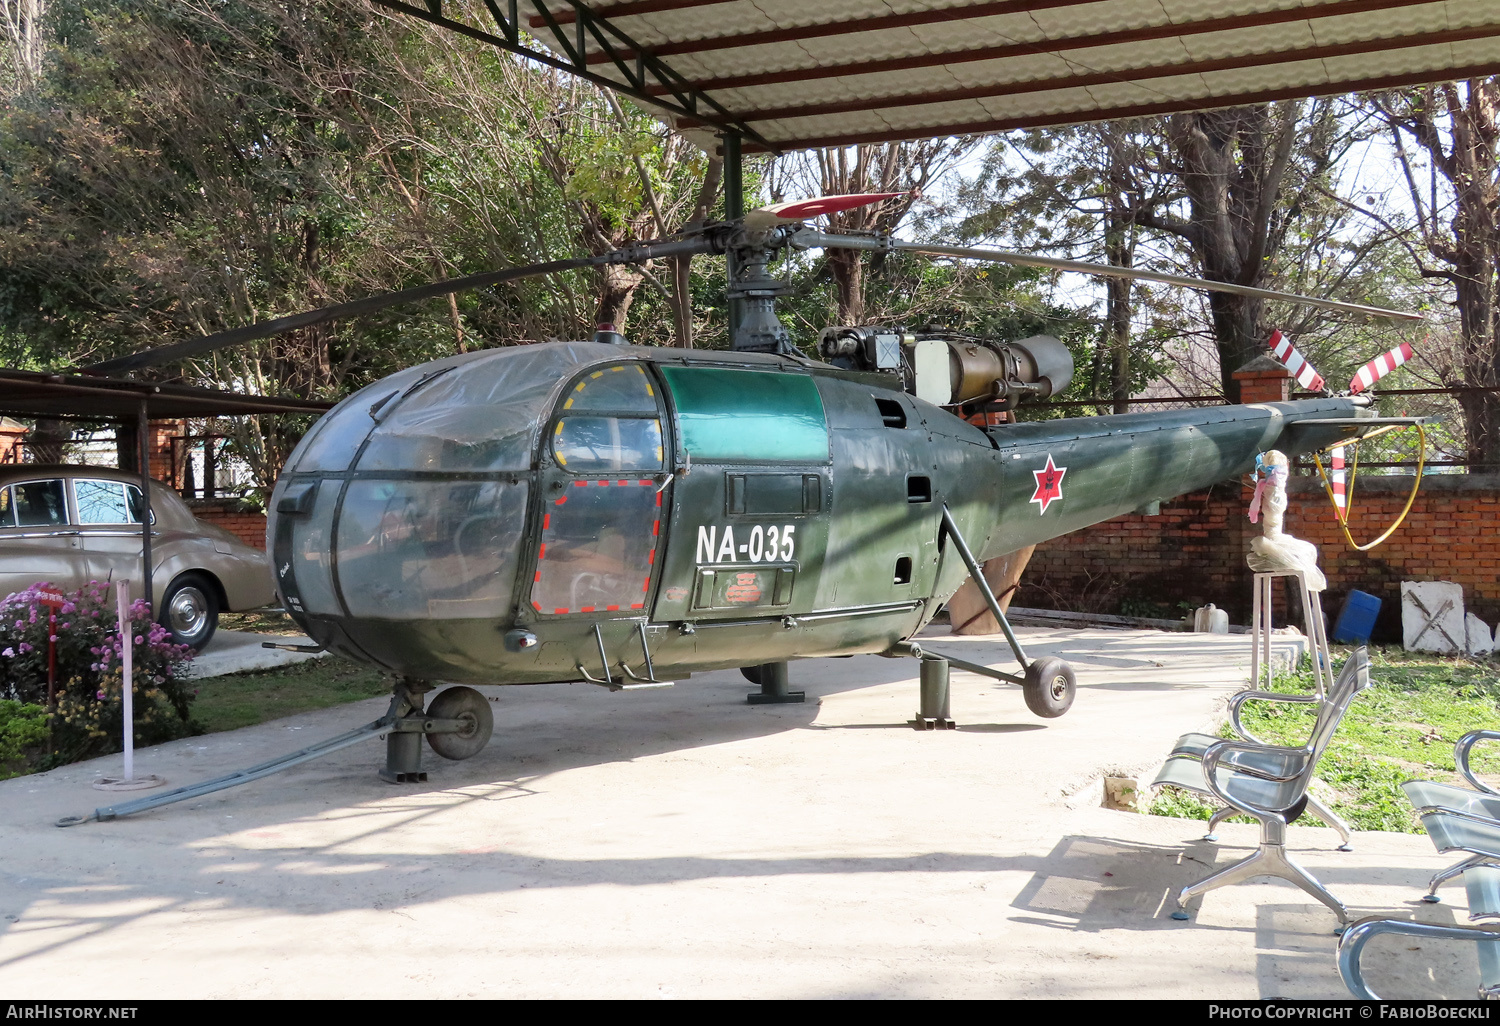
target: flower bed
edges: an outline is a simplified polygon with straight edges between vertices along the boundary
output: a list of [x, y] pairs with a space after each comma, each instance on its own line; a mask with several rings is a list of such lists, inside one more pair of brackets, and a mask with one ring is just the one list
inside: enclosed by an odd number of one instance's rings
[[35, 585], [0, 601], [0, 698], [48, 709], [49, 637], [56, 653], [55, 692], [47, 720], [47, 739], [28, 760], [33, 768], [43, 768], [120, 751], [123, 745], [123, 645], [132, 644], [135, 743], [149, 745], [193, 733], [189, 712], [194, 693], [183, 671], [193, 655], [190, 648], [170, 643], [166, 629], [148, 618], [145, 601], [136, 601], [129, 609], [131, 624], [128, 642], [120, 636], [113, 586], [93, 581], [87, 587], [68, 594], [56, 614], [55, 635], [49, 621], [53, 610], [42, 602], [43, 593], [59, 590], [48, 584]]

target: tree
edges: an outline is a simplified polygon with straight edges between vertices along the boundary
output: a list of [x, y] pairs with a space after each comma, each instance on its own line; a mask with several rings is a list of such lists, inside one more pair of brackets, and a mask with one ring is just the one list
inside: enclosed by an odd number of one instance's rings
[[[1354, 141], [1341, 122], [1335, 100], [1293, 101], [1172, 116], [1166, 123], [1162, 168], [1176, 176], [1187, 202], [1187, 212], [1156, 211], [1141, 216], [1141, 224], [1180, 237], [1188, 246], [1198, 273], [1211, 280], [1268, 289], [1278, 284], [1278, 259], [1293, 227], [1313, 207], [1303, 201], [1320, 189], [1328, 190], [1332, 169]], [[1238, 399], [1232, 373], [1263, 350], [1272, 328], [1266, 316], [1264, 299], [1212, 291], [1206, 297], [1219, 355], [1221, 383], [1226, 397]]]
[[1414, 246], [1411, 251], [1423, 277], [1448, 283], [1458, 312], [1459, 332], [1447, 358], [1432, 360], [1446, 386], [1479, 386], [1457, 395], [1464, 414], [1469, 469], [1500, 466], [1500, 395], [1493, 390], [1500, 382], [1500, 216], [1500, 80], [1489, 78], [1421, 87], [1371, 98], [1370, 103], [1388, 126], [1414, 218], [1415, 238], [1433, 261], [1426, 260]]
[[[993, 239], [1026, 249], [1060, 250], [1072, 258], [1101, 260], [1112, 267], [1135, 267], [1143, 244], [1143, 214], [1159, 210], [1175, 199], [1173, 180], [1154, 170], [1158, 122], [1137, 120], [1086, 125], [1063, 129], [1018, 133], [993, 143], [980, 174], [961, 189], [961, 196], [968, 213], [959, 230], [967, 239]], [[1144, 288], [1127, 278], [1104, 278], [1105, 308], [1099, 339], [1080, 378], [1089, 382], [1088, 396], [1107, 394], [1113, 399], [1116, 412], [1127, 412], [1129, 397], [1156, 367], [1134, 326]]]
[[[229, 5], [203, 0], [104, 0], [90, 5], [54, 0], [48, 16], [60, 25], [35, 88], [0, 110], [0, 344], [41, 367], [80, 364], [280, 315], [452, 276], [594, 252], [705, 218], [717, 195], [717, 165], [640, 112], [621, 108], [598, 91], [465, 38], [349, 0], [307, 6], [255, 0]], [[387, 311], [356, 322], [328, 324], [215, 354], [176, 374], [258, 393], [336, 398], [401, 366], [477, 347], [589, 336], [603, 300], [623, 321], [634, 288], [615, 292], [592, 271], [573, 271]], [[696, 281], [690, 267], [674, 267], [670, 284], [655, 284], [667, 302], [647, 305], [636, 340], [691, 340]], [[304, 426], [283, 419], [237, 428], [237, 443], [267, 488]]]
[[4, 27], [8, 64], [0, 81], [0, 96], [10, 92], [20, 92], [33, 88], [40, 77], [45, 46], [43, 29], [46, 10], [46, 0], [0, 0], [0, 23]]
[[[783, 158], [773, 171], [772, 192], [778, 202], [793, 190], [802, 197], [864, 193], [903, 193], [907, 194], [880, 203], [827, 215], [829, 232], [893, 234], [931, 184], [981, 143], [981, 137], [964, 136], [820, 149], [796, 153]], [[823, 256], [835, 284], [836, 322], [851, 325], [869, 323], [865, 269], [861, 250], [828, 249]], [[873, 254], [869, 273], [880, 275], [886, 262], [885, 254]]]

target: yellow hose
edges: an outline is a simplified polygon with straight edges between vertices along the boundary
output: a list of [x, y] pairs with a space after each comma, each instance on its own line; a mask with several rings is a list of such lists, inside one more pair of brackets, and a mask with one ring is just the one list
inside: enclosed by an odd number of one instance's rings
[[1346, 491], [1346, 514], [1341, 516], [1325, 469], [1316, 451], [1313, 455], [1328, 497], [1333, 507], [1343, 535], [1354, 550], [1364, 552], [1372, 549], [1387, 540], [1402, 524], [1412, 508], [1420, 486], [1425, 460], [1426, 439], [1424, 426], [1420, 423], [1410, 425], [1416, 428], [1419, 438], [1419, 449], [1417, 467], [1412, 488], [1404, 507], [1393, 524], [1383, 533], [1363, 546], [1355, 542], [1347, 526], [1347, 518], [1353, 511], [1355, 478], [1358, 464], [1358, 440], [1354, 441], [1354, 457], [1350, 468], [1348, 485]]

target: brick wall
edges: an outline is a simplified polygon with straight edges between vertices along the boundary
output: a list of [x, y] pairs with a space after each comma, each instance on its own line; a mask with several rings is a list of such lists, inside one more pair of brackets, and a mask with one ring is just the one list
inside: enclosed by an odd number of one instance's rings
[[[1261, 530], [1245, 516], [1252, 492], [1248, 486], [1228, 483], [1162, 503], [1160, 516], [1129, 514], [1038, 546], [1024, 577], [1016, 605], [1116, 613], [1123, 603], [1155, 603], [1175, 616], [1179, 601], [1197, 606], [1209, 602], [1229, 610], [1232, 623], [1249, 623], [1252, 577], [1245, 563], [1250, 537]], [[1403, 580], [1446, 580], [1462, 584], [1467, 608], [1493, 626], [1500, 618], [1500, 475], [1430, 475], [1425, 478], [1409, 517], [1389, 540], [1368, 553], [1354, 552], [1343, 538], [1319, 478], [1292, 478], [1289, 487], [1286, 532], [1320, 546], [1322, 567], [1330, 582], [1322, 602], [1329, 617], [1335, 619], [1349, 590], [1358, 589], [1383, 599], [1375, 640], [1400, 640], [1399, 583]], [[1411, 477], [1359, 476], [1350, 528], [1357, 543], [1366, 543], [1392, 523], [1409, 495]], [[1287, 606], [1282, 595], [1276, 596], [1279, 623]]]
[[262, 550], [266, 549], [266, 515], [262, 512], [248, 511], [244, 503], [239, 501], [211, 502], [196, 500], [188, 503], [195, 517], [225, 529], [247, 544]]

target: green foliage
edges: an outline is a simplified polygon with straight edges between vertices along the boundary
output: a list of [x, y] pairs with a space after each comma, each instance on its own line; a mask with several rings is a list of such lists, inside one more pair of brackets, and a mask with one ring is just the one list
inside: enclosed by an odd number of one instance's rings
[[[709, 159], [641, 110], [617, 105], [594, 87], [446, 31], [351, 0], [325, 0], [311, 8], [265, 0], [231, 4], [200, 0], [57, 0], [49, 6], [53, 39], [41, 81], [0, 107], [0, 355], [6, 365], [49, 367], [80, 364], [314, 307], [488, 270], [602, 251], [641, 237], [676, 231], [691, 216]], [[396, 308], [360, 320], [323, 325], [221, 352], [188, 368], [188, 377], [258, 393], [336, 399], [393, 370], [467, 349], [590, 335], [605, 273], [574, 271]], [[235, 426], [234, 446], [268, 488], [306, 425], [289, 418]], [[671, 342], [671, 310], [659, 296], [641, 307], [638, 341]], [[626, 283], [669, 294], [659, 274]], [[695, 295], [719, 269], [704, 267], [691, 284]]]
[[[1427, 779], [1467, 786], [1457, 773], [1452, 751], [1458, 739], [1471, 730], [1493, 727], [1500, 712], [1500, 676], [1492, 663], [1416, 656], [1396, 650], [1372, 650], [1372, 686], [1355, 699], [1319, 764], [1314, 791], [1355, 829], [1421, 833], [1421, 826], [1399, 784], [1410, 779]], [[1309, 736], [1315, 714], [1311, 706], [1249, 701], [1242, 710], [1245, 727], [1267, 743], [1301, 746]], [[1196, 796], [1165, 788], [1158, 791], [1150, 807], [1151, 814], [1207, 819], [1214, 809]], [[1471, 752], [1471, 769], [1484, 776], [1500, 773], [1500, 747], [1480, 745]], [[1286, 693], [1311, 693], [1314, 689], [1310, 671], [1279, 677], [1275, 690]], [[1219, 736], [1233, 737], [1226, 724]]]
[[55, 634], [50, 611], [38, 598], [46, 585], [35, 585], [0, 602], [0, 699], [45, 706], [49, 697], [49, 638], [56, 657], [56, 707], [49, 720], [52, 764], [68, 763], [121, 750], [124, 725], [123, 646], [131, 644], [135, 740], [144, 745], [154, 744], [188, 734], [193, 692], [183, 672], [192, 652], [169, 641], [166, 629], [150, 620], [143, 600], [129, 608], [130, 638], [121, 639], [110, 589], [96, 583], [67, 595], [56, 616]]
[[49, 737], [46, 711], [42, 706], [0, 698], [0, 779], [18, 775], [29, 759], [44, 746]]

